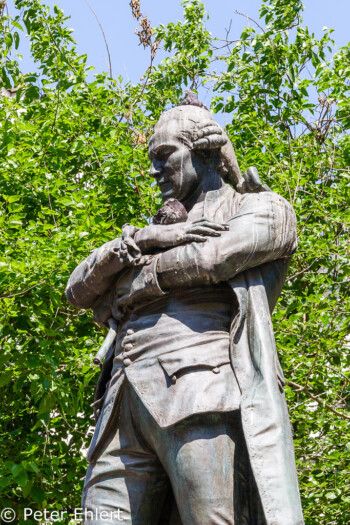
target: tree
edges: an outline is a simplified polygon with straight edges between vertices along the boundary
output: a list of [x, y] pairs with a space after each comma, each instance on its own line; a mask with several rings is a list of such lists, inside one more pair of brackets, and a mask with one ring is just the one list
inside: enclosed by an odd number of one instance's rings
[[[349, 353], [346, 338], [349, 321], [347, 292], [348, 200], [350, 141], [349, 83], [350, 47], [335, 52], [330, 30], [326, 29], [320, 40], [302, 26], [302, 4], [297, 0], [263, 0], [259, 18], [234, 41], [213, 39], [205, 27], [206, 12], [200, 0], [184, 1], [184, 20], [151, 30], [138, 0], [131, 1], [132, 13], [140, 23], [139, 38], [150, 54], [150, 66], [137, 86], [104, 73], [92, 79], [86, 56], [79, 56], [62, 11], [56, 6], [52, 13], [40, 0], [16, 0], [17, 13], [11, 17], [1, 10], [1, 86], [6, 89], [16, 88], [15, 98], [0, 97], [0, 206], [1, 364], [0, 383], [3, 399], [0, 440], [0, 489], [3, 506], [14, 507], [19, 515], [24, 507], [58, 509], [79, 508], [82, 482], [86, 467], [83, 454], [91, 435], [91, 404], [97, 373], [91, 361], [104, 336], [87, 313], [71, 310], [63, 293], [69, 274], [91, 249], [120, 234], [122, 223], [131, 222], [142, 227], [160, 204], [159, 195], [148, 179], [147, 143], [160, 112], [181, 100], [185, 86], [197, 89], [206, 84], [213, 88], [212, 111], [225, 112], [230, 121], [227, 129], [243, 169], [256, 165], [264, 182], [293, 203], [299, 223], [299, 249], [291, 266], [287, 283], [274, 315], [275, 333], [288, 385], [286, 389], [295, 433], [295, 443], [306, 524], [343, 525], [349, 522], [349, 483], [345, 459], [348, 451]], [[23, 29], [28, 33], [38, 73], [22, 75], [15, 55]], [[156, 65], [155, 55], [161, 45], [168, 56]]]

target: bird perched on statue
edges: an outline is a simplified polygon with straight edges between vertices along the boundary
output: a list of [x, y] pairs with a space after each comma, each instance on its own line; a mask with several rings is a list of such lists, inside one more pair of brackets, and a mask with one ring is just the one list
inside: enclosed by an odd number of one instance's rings
[[166, 201], [162, 208], [159, 209], [154, 216], [153, 220], [153, 224], [163, 224], [165, 225], [170, 224], [174, 224], [180, 222], [185, 222], [187, 219], [187, 212], [185, 208], [181, 202], [176, 199], [172, 198]]
[[185, 105], [191, 105], [203, 108], [204, 109], [208, 110], [208, 109], [205, 104], [198, 100], [196, 93], [195, 93], [189, 89], [185, 91], [186, 98], [181, 102], [180, 106]]

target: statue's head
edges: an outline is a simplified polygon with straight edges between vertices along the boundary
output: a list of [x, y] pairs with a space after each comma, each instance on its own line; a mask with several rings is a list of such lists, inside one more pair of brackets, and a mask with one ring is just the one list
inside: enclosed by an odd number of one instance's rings
[[221, 155], [221, 148], [228, 143], [228, 139], [223, 129], [217, 124], [209, 111], [195, 98], [194, 94], [189, 93], [183, 104], [164, 113], [160, 118], [156, 126], [149, 145], [149, 156], [152, 162], [150, 173], [155, 178], [160, 189], [164, 201], [172, 197], [184, 203], [204, 182], [210, 190], [210, 183], [225, 175], [225, 171]]

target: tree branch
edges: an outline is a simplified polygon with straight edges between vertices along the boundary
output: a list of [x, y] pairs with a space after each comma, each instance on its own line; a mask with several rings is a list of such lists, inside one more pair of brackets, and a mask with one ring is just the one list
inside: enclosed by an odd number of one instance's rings
[[298, 391], [303, 391], [308, 397], [316, 402], [322, 407], [330, 411], [336, 415], [344, 419], [349, 420], [350, 420], [350, 416], [334, 409], [333, 407], [317, 398], [316, 396], [312, 394], [302, 386], [292, 381], [288, 381], [286, 385], [294, 387], [298, 389]]
[[111, 58], [110, 52], [106, 36], [102, 25], [97, 15], [93, 9], [90, 5], [87, 0], [85, 0], [86, 3], [89, 8], [95, 17], [97, 21], [102, 32], [106, 47], [108, 56], [110, 77], [113, 77], [112, 67]]
[[260, 24], [252, 18], [248, 16], [248, 15], [238, 11], [239, 10], [235, 10], [235, 13], [241, 16], [245, 17], [254, 23], [257, 27], [261, 29], [264, 34], [265, 32], [265, 31], [261, 25], [260, 27]]

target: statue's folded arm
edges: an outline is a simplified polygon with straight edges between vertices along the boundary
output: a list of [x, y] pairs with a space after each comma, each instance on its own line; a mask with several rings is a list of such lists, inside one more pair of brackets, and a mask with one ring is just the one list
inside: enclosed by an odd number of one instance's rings
[[68, 301], [76, 307], [85, 309], [93, 307], [100, 297], [108, 291], [111, 287], [116, 278], [116, 275], [126, 266], [120, 254], [121, 242], [121, 237], [106, 243], [99, 248], [95, 250], [81, 263], [77, 267], [70, 276], [66, 290]]
[[165, 291], [175, 288], [201, 286], [226, 281], [245, 270], [278, 259], [290, 257], [295, 251], [297, 247], [296, 222], [294, 210], [286, 200], [272, 192], [256, 194], [250, 194], [243, 196], [238, 212], [228, 222], [230, 230], [221, 233], [220, 237], [210, 238], [204, 243], [192, 243], [174, 248], [158, 255], [157, 276], [160, 287]]

